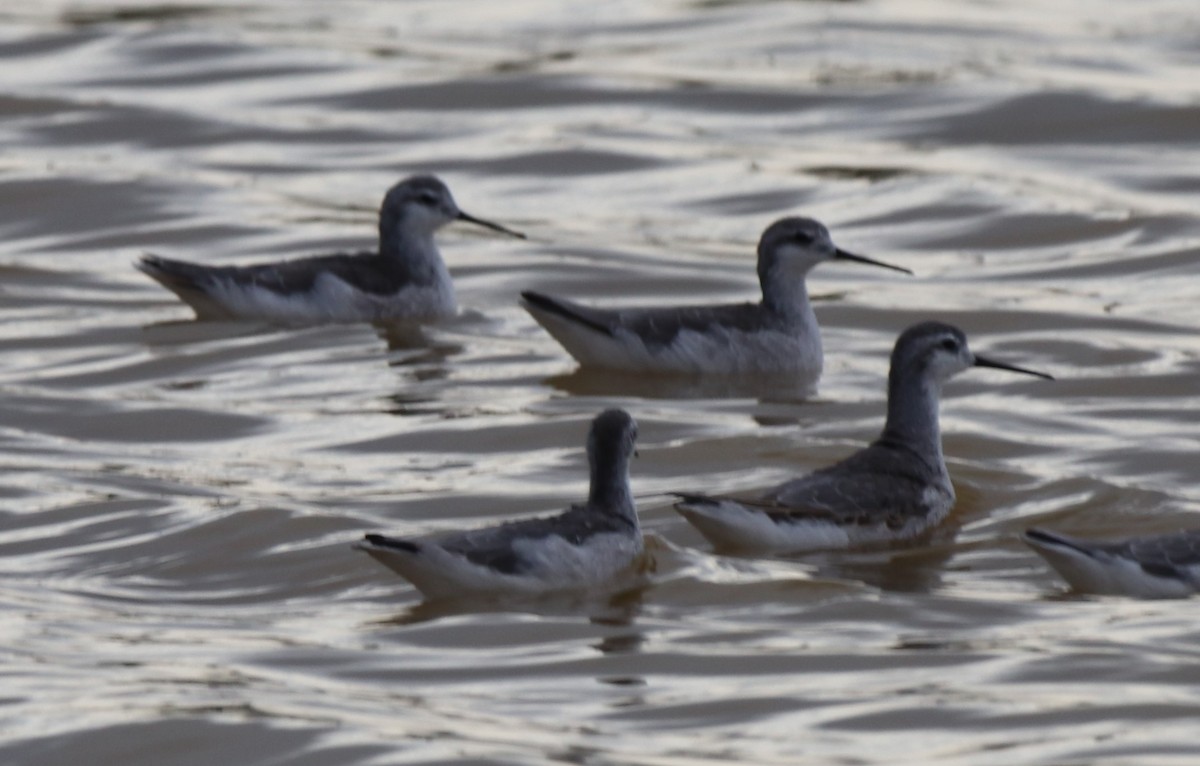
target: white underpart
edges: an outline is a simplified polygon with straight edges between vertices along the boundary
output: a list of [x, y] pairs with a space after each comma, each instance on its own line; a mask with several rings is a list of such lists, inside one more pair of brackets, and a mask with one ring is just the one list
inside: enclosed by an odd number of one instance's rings
[[[1095, 550], [1092, 556], [1069, 546], [1049, 544], [1026, 538], [1026, 542], [1077, 591], [1100, 595], [1123, 595], [1144, 598], [1180, 598], [1190, 596], [1196, 592], [1196, 587], [1191, 583], [1175, 578], [1159, 577], [1146, 572], [1136, 561]], [[1196, 577], [1200, 579], [1200, 572], [1192, 568]]]
[[851, 539], [844, 529], [829, 523], [803, 522], [785, 526], [777, 524], [764, 513], [728, 500], [722, 500], [715, 503], [680, 503], [676, 508], [705, 538], [715, 545], [736, 550], [758, 552], [799, 552], [812, 550], [848, 548]]
[[913, 539], [942, 521], [948, 513], [950, 506], [923, 516], [913, 517], [897, 528], [882, 522], [874, 524], [839, 524], [823, 519], [816, 519], [778, 523], [761, 510], [730, 500], [722, 499], [714, 502], [692, 503], [681, 502], [676, 508], [703, 536], [716, 546], [748, 552], [798, 553], [827, 550], [834, 550]]
[[586, 588], [622, 582], [622, 575], [635, 576], [634, 566], [643, 550], [642, 535], [608, 533], [591, 536], [583, 545], [576, 546], [557, 536], [516, 540], [512, 546], [517, 553], [531, 562], [530, 571], [517, 575], [507, 574], [476, 564], [431, 542], [418, 542], [421, 551], [415, 553], [363, 543], [359, 546], [380, 562], [408, 580], [428, 597], [448, 597], [474, 592], [505, 592], [527, 594]]
[[626, 371], [695, 374], [785, 373], [798, 375], [809, 385], [814, 384], [822, 374], [823, 358], [819, 332], [792, 333], [770, 330], [750, 333], [718, 327], [702, 332], [683, 330], [666, 346], [647, 344], [634, 333], [621, 328], [612, 337], [557, 315], [529, 308], [537, 320], [581, 365]]
[[323, 274], [316, 279], [310, 292], [287, 295], [256, 286], [240, 284], [231, 280], [219, 279], [209, 291], [210, 299], [226, 307], [229, 313], [239, 318], [260, 319], [278, 322], [348, 322], [396, 319], [431, 319], [452, 316], [457, 309], [453, 286], [447, 273], [432, 286], [407, 287], [389, 295], [365, 293], [331, 274]]

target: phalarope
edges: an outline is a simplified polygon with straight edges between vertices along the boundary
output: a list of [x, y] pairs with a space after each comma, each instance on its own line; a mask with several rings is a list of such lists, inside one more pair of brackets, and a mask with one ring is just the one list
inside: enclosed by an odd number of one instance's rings
[[1200, 590], [1200, 529], [1110, 541], [1089, 541], [1032, 527], [1021, 538], [1077, 591], [1102, 595], [1124, 595], [1146, 598], [1177, 598], [1189, 596]]
[[375, 252], [325, 255], [249, 266], [209, 266], [147, 255], [134, 265], [169, 289], [194, 309], [198, 319], [257, 319], [288, 323], [316, 323], [445, 318], [457, 310], [452, 280], [432, 237], [437, 230], [454, 220], [465, 221], [520, 238], [525, 235], [461, 212], [444, 183], [432, 176], [412, 176], [391, 187], [384, 198], [379, 215], [379, 244]]
[[806, 290], [805, 279], [809, 271], [821, 262], [840, 260], [874, 265], [911, 274], [908, 270], [836, 248], [825, 226], [812, 219], [794, 217], [778, 220], [765, 230], [758, 245], [758, 272], [763, 298], [757, 303], [646, 308], [598, 309], [532, 291], [522, 292], [522, 306], [582, 365], [630, 371], [708, 374], [787, 373], [800, 375], [810, 388], [818, 381], [824, 364], [820, 330]]
[[423, 540], [407, 540], [371, 533], [355, 546], [413, 583], [427, 597], [446, 597], [471, 592], [500, 592], [533, 593], [589, 587], [612, 581], [623, 573], [631, 573], [644, 548], [629, 481], [628, 463], [635, 450], [637, 424], [625, 411], [614, 409], [601, 412], [592, 422], [587, 444], [590, 472], [590, 490], [586, 504], [574, 506], [557, 516], [524, 520]]
[[782, 484], [753, 501], [683, 493], [675, 508], [710, 541], [719, 547], [752, 552], [799, 552], [841, 548], [914, 538], [945, 519], [956, 498], [943, 456], [938, 420], [938, 403], [942, 383], [971, 366], [996, 368], [1051, 379], [1049, 375], [973, 355], [961, 330], [940, 322], [925, 322], [910, 327], [899, 336], [891, 356], [886, 424], [879, 438], [868, 447], [831, 466]]

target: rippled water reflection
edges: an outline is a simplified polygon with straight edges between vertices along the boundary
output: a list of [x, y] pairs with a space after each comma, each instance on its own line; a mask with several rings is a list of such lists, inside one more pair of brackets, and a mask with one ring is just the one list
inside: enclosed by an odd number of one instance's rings
[[[1196, 286], [1200, 152], [1195, 8], [1189, 2], [921, 3], [343, 3], [112, 4], [14, 2], [0, 9], [0, 327], [5, 363], [0, 369], [2, 761], [22, 764], [571, 762], [576, 763], [1193, 763], [1199, 683], [1192, 603], [1075, 598], [1015, 536], [1033, 522], [1088, 536], [1194, 526], [1199, 304]], [[719, 557], [669, 509], [666, 491], [758, 487], [839, 458], [879, 430], [887, 351], [903, 326], [932, 316], [962, 325], [978, 350], [1057, 374], [1055, 385], [974, 370], [947, 386], [944, 446], [961, 501], [944, 530], [919, 548], [790, 559]], [[822, 219], [842, 246], [913, 268], [917, 278], [826, 265], [809, 281], [825, 331], [827, 366], [819, 397], [806, 401], [774, 382], [676, 381], [580, 372], [515, 304], [518, 290], [533, 288], [595, 302], [734, 301], [754, 297], [753, 245], [768, 222], [792, 213]], [[205, 323], [130, 266], [142, 252], [234, 263], [369, 244], [382, 191], [416, 170], [442, 174], [464, 208], [530, 233], [526, 244], [455, 226], [440, 237], [465, 313], [439, 327], [282, 329], [251, 323]], [[641, 454], [633, 475], [656, 568], [651, 585], [635, 592], [500, 603], [419, 604], [415, 591], [348, 547], [364, 530], [425, 533], [556, 509], [584, 494], [583, 435], [593, 414], [616, 404], [640, 420]]]

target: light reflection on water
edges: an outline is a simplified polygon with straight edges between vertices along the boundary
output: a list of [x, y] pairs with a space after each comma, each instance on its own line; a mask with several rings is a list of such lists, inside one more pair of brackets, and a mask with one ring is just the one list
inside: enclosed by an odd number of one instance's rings
[[[1099, 537], [1196, 525], [1197, 227], [1196, 12], [1189, 3], [921, 3], [429, 4], [362, 1], [332, 13], [325, 4], [7, 4], [0, 39], [0, 322], [1, 567], [2, 761], [26, 764], [94, 763], [686, 762], [1192, 763], [1199, 682], [1189, 606], [1070, 595], [1015, 536], [1032, 523]], [[789, 560], [717, 555], [669, 509], [668, 491], [757, 488], [835, 460], [873, 437], [881, 425], [887, 353], [901, 328], [931, 316], [962, 325], [977, 350], [1057, 375], [1054, 385], [970, 371], [945, 388], [945, 449], [960, 501], [947, 525], [919, 546]], [[520, 289], [535, 288], [598, 304], [754, 299], [754, 244], [766, 224], [790, 213], [818, 217], [845, 247], [913, 268], [913, 279], [827, 266], [810, 279], [828, 351], [820, 395], [806, 401], [784, 382], [651, 379], [579, 371], [515, 304]], [[464, 208], [531, 234], [526, 244], [452, 227], [440, 236], [465, 312], [440, 327], [278, 327], [188, 322], [188, 310], [130, 266], [145, 251], [217, 263], [369, 246], [381, 191], [415, 170], [443, 174]], [[348, 546], [363, 532], [430, 533], [561, 508], [585, 493], [584, 433], [593, 414], [607, 406], [627, 407], [641, 423], [641, 458], [632, 466], [654, 574], [641, 590], [529, 601], [430, 603]]]

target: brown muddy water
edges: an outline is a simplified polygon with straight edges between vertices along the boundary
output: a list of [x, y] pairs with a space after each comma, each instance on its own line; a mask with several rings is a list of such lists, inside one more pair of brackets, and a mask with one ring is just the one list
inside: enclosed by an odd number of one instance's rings
[[[812, 764], [1193, 764], [1200, 761], [1200, 638], [1195, 601], [1143, 602], [1073, 596], [1015, 536], [1034, 522], [1081, 535], [1122, 535], [1198, 524], [1200, 429], [1200, 11], [1194, 2], [508, 2], [196, 2], [155, 4], [8, 0], [0, 9], [0, 568], [0, 762], [15, 764], [767, 763]], [[887, 353], [899, 329], [927, 317], [961, 324], [981, 352], [1056, 374], [1056, 384], [976, 369], [948, 384], [942, 410], [946, 455], [961, 499], [949, 525], [928, 544], [893, 551], [771, 560], [716, 555], [671, 510], [663, 492], [756, 488], [833, 460], [871, 439], [881, 424]], [[596, 302], [723, 301], [754, 297], [753, 245], [768, 222], [795, 213], [824, 220], [841, 246], [915, 269], [917, 278], [850, 266], [822, 266], [809, 281], [825, 331], [828, 364], [818, 398], [802, 402], [782, 385], [668, 381], [582, 373], [515, 303], [517, 291], [531, 287]], [[465, 310], [458, 320], [417, 331], [354, 325], [305, 329], [189, 321], [190, 311], [130, 265], [143, 252], [228, 264], [370, 245], [382, 191], [416, 170], [440, 173], [465, 209], [529, 232], [529, 244], [453, 226], [440, 237]], [[656, 570], [646, 589], [616, 597], [422, 604], [412, 588], [349, 546], [366, 530], [418, 535], [555, 510], [583, 496], [587, 421], [604, 406], [625, 406], [642, 424], [634, 481]]]

